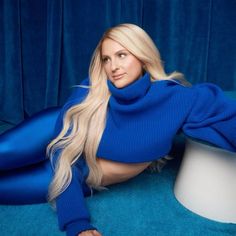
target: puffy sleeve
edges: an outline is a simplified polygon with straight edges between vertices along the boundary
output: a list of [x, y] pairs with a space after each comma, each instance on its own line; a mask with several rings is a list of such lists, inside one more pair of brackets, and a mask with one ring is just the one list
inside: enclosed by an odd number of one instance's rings
[[217, 86], [213, 84], [209, 83], [202, 83], [204, 84], [199, 84], [192, 87], [192, 96], [193, 102], [190, 110], [184, 123], [182, 127], [183, 132], [188, 136], [210, 142], [211, 143], [222, 148], [235, 152], [236, 150], [236, 100], [232, 100], [225, 96], [224, 92]]
[[72, 180], [70, 184], [63, 193], [60, 194], [56, 200], [57, 211], [58, 217], [59, 227], [61, 231], [66, 231], [67, 236], [77, 236], [81, 231], [97, 229], [90, 224], [90, 218], [89, 213], [87, 209], [83, 191], [82, 187], [83, 177], [81, 173], [77, 167], [73, 166], [72, 169]]
[[[80, 158], [78, 162], [81, 163], [78, 165], [72, 165], [72, 179], [68, 187], [58, 196], [56, 200], [56, 204], [58, 219], [59, 227], [61, 231], [66, 231], [67, 236], [77, 236], [81, 232], [86, 230], [97, 229], [90, 224], [90, 218], [88, 210], [86, 206], [85, 198], [86, 192], [86, 187], [88, 192], [88, 186], [84, 183], [87, 176], [84, 172], [88, 172], [87, 164], [83, 158]], [[66, 112], [69, 108], [76, 104], [79, 104], [86, 96], [89, 90], [83, 87], [78, 86], [73, 89], [73, 91], [71, 95], [61, 110], [56, 123], [55, 134], [56, 136], [62, 128], [63, 124], [63, 119]], [[54, 164], [58, 158], [60, 151], [55, 151], [53, 158]], [[85, 78], [80, 85], [89, 85], [89, 80]], [[87, 171], [83, 170], [87, 169]]]

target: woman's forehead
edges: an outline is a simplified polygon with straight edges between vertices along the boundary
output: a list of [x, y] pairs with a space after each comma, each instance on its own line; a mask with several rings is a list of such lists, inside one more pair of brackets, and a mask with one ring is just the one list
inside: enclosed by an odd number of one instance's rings
[[107, 55], [114, 54], [119, 51], [123, 50], [127, 50], [126, 48], [121, 45], [121, 44], [114, 40], [108, 38], [106, 39], [102, 42], [101, 51], [102, 55]]

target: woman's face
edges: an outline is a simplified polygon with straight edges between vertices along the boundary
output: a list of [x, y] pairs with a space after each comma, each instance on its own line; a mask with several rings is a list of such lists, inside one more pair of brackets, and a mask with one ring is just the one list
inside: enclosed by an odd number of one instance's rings
[[102, 52], [101, 50], [103, 66], [107, 75], [108, 79], [118, 88], [122, 88], [128, 85], [136, 80], [142, 76], [143, 69], [142, 64], [143, 63], [139, 60], [133, 55], [125, 48], [121, 45], [115, 41], [110, 39], [105, 39], [102, 44]]

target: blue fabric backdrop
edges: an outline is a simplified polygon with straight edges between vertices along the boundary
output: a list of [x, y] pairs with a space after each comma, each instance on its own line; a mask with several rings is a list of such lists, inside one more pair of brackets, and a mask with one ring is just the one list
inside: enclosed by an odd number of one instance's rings
[[226, 90], [236, 90], [236, 13], [236, 0], [230, 0], [140, 0], [89, 0], [85, 1], [79, 0], [0, 0], [0, 121], [14, 125], [36, 112], [51, 106], [61, 105], [69, 94], [71, 86], [80, 82], [87, 74], [90, 58], [95, 47], [102, 34], [108, 27], [127, 22], [138, 24], [146, 30], [151, 36], [160, 50], [167, 72], [175, 70], [183, 72], [188, 80], [193, 83], [204, 82], [214, 82]]

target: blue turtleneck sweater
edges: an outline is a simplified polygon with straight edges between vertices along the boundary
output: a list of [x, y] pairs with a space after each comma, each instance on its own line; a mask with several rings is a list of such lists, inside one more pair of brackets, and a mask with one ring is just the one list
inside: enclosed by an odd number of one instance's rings
[[[144, 76], [126, 87], [121, 89], [116, 88], [109, 80], [107, 83], [111, 95], [108, 106], [106, 126], [97, 151], [97, 157], [120, 162], [132, 163], [145, 162], [159, 159], [168, 154], [171, 148], [174, 136], [180, 131], [191, 137], [207, 141], [215, 145], [231, 151], [236, 151], [236, 101], [228, 99], [218, 86], [208, 83], [200, 84], [190, 87], [186, 87], [174, 80], [151, 81], [149, 74], [145, 74]], [[88, 175], [88, 168], [85, 161], [82, 157], [72, 168], [73, 175], [71, 185], [57, 198], [57, 209], [60, 228], [67, 231], [67, 235], [71, 236], [78, 235], [79, 232], [90, 229], [94, 229], [89, 222], [89, 214], [85, 206], [84, 195], [89, 195], [89, 189], [85, 182]], [[63, 116], [70, 107], [79, 103], [86, 97], [89, 89], [77, 87], [63, 108], [57, 122], [56, 133], [61, 129]], [[89, 80], [85, 79], [82, 84], [89, 85]]]

